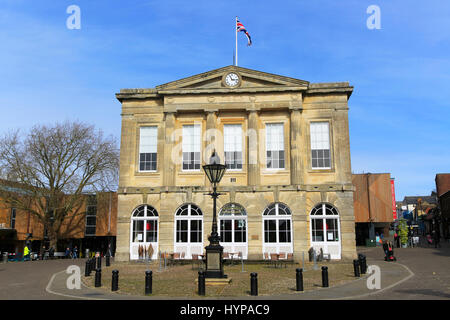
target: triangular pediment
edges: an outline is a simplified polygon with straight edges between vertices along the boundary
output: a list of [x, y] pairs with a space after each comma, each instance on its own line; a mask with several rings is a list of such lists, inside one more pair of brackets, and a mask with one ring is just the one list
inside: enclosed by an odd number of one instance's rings
[[241, 79], [241, 83], [238, 89], [253, 88], [271, 88], [294, 87], [298, 87], [307, 88], [310, 82], [302, 80], [278, 75], [259, 71], [236, 66], [229, 66], [217, 69], [185, 78], [157, 86], [155, 89], [159, 91], [162, 90], [195, 90], [230, 89], [223, 83], [224, 76], [230, 72], [234, 72], [238, 73]]

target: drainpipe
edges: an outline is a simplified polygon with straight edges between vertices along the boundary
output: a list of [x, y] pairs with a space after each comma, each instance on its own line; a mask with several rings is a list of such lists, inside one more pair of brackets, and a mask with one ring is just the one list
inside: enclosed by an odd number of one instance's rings
[[373, 220], [371, 209], [370, 198], [370, 173], [367, 173], [367, 185], [368, 203], [369, 221], [369, 239], [374, 240], [375, 238], [375, 229], [374, 225]]

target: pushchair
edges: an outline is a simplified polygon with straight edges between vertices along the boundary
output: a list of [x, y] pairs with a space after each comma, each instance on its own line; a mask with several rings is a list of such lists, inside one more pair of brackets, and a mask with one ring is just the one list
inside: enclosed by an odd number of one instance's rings
[[383, 244], [383, 249], [385, 253], [385, 257], [384, 260], [389, 262], [396, 261], [394, 254], [393, 246], [391, 242], [387, 242]]
[[430, 234], [427, 234], [426, 237], [426, 239], [428, 246], [433, 245], [433, 240]]

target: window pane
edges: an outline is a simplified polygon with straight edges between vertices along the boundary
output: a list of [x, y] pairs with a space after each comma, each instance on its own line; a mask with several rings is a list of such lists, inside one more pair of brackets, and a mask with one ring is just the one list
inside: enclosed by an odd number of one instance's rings
[[242, 219], [237, 220], [237, 218], [234, 222], [235, 237], [234, 242], [246, 242], [246, 221]]
[[312, 223], [312, 227], [313, 241], [324, 241], [323, 232], [323, 219], [313, 219], [311, 221]]
[[266, 239], [264, 239], [266, 243], [275, 243], [276, 241], [276, 220], [265, 220], [264, 222], [265, 238]]
[[340, 241], [339, 240], [338, 229], [337, 222], [338, 224], [338, 220], [336, 219], [326, 219], [326, 232], [327, 236], [326, 240], [330, 242]]
[[133, 242], [143, 242], [144, 240], [144, 221], [142, 220], [134, 220], [133, 223]]

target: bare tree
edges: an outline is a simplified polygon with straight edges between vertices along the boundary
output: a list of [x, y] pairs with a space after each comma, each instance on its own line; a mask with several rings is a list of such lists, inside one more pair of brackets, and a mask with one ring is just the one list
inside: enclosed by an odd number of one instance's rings
[[51, 246], [56, 247], [57, 239], [63, 236], [61, 232], [63, 224], [66, 232], [70, 231], [71, 222], [77, 215], [84, 214], [82, 210], [86, 193], [114, 190], [117, 185], [119, 158], [119, 152], [115, 138], [111, 136], [105, 138], [100, 130], [96, 130], [93, 126], [76, 121], [72, 122], [58, 123], [53, 126], [39, 125], [35, 126], [23, 137], [19, 136], [19, 131], [13, 131], [0, 138], [0, 171], [4, 180], [0, 183], [0, 197], [8, 207], [14, 207], [19, 210], [25, 211], [38, 218], [47, 231]]

